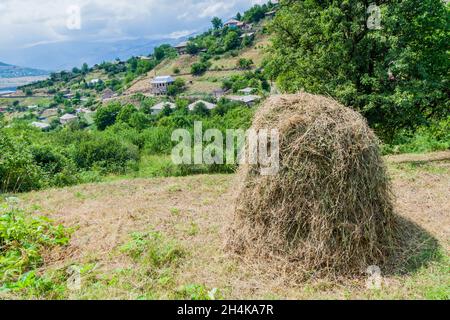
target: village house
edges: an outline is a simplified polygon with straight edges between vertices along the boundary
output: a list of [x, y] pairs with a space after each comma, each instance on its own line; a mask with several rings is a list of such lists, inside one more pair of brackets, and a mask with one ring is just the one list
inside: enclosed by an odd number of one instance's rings
[[249, 33], [245, 33], [240, 36], [241, 39], [248, 37], [248, 38], [252, 38], [255, 34], [254, 32], [247, 32]]
[[0, 106], [0, 113], [8, 112], [7, 111], [7, 107], [2, 106], [1, 108]]
[[86, 108], [78, 108], [77, 110], [76, 108], [76, 112], [77, 114], [84, 113], [92, 113], [92, 111]]
[[78, 119], [79, 118], [75, 115], [70, 114], [67, 114], [63, 115], [60, 119], [60, 123], [64, 125], [74, 121]]
[[247, 88], [239, 90], [238, 91], [238, 92], [243, 94], [246, 95], [250, 95], [256, 91], [258, 90], [256, 88], [252, 88], [248, 87]]
[[94, 85], [98, 84], [100, 81], [100, 79], [96, 79], [98, 78], [94, 79], [93, 79], [89, 81], [89, 84]]
[[177, 50], [178, 54], [182, 55], [187, 53], [187, 49], [188, 43], [189, 42], [185, 41], [180, 43], [177, 45], [173, 47]]
[[169, 85], [173, 84], [176, 81], [170, 76], [157, 76], [151, 80], [151, 93], [155, 95], [166, 95], [168, 90]]
[[261, 100], [261, 97], [257, 95], [248, 95], [244, 96], [227, 96], [226, 98], [232, 101], [235, 101], [243, 103], [247, 105], [247, 106], [251, 106]]
[[150, 108], [151, 112], [152, 115], [156, 115], [160, 113], [164, 110], [165, 107], [168, 107], [173, 110], [177, 107], [176, 106], [174, 103], [170, 102], [161, 102]]
[[226, 27], [233, 28], [238, 28], [240, 29], [245, 27], [245, 23], [235, 19], [231, 19], [224, 23], [225, 28]]
[[203, 103], [208, 110], [216, 109], [217, 105], [203, 100], [199, 100], [189, 105], [188, 106], [189, 111], [194, 111], [195, 107], [199, 104]]
[[32, 126], [42, 130], [46, 130], [50, 128], [51, 127], [48, 123], [40, 122], [32, 122], [31, 124]]

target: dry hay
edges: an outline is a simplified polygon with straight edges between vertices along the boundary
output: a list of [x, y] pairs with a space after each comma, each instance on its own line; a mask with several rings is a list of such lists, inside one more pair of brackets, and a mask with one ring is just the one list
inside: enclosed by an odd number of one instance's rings
[[393, 211], [391, 187], [384, 163], [380, 155], [378, 139], [360, 114], [327, 98], [303, 93], [295, 95], [283, 95], [270, 98], [259, 110], [253, 124], [254, 129], [278, 129], [280, 133], [280, 172], [274, 176], [261, 176], [259, 165], [243, 165], [238, 174], [239, 184], [233, 223], [227, 241], [227, 248], [244, 257], [251, 257], [254, 261], [279, 260], [293, 272], [323, 274], [347, 275], [364, 272], [371, 265], [382, 265], [393, 249], [396, 236], [397, 224]]

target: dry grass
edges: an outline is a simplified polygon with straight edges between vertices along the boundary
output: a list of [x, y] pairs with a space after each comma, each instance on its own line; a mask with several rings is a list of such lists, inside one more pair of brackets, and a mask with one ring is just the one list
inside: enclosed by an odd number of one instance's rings
[[393, 210], [390, 185], [379, 150], [378, 140], [362, 116], [330, 99], [305, 93], [294, 95], [286, 95], [273, 97], [267, 100], [257, 113], [252, 127], [257, 131], [264, 129], [278, 129], [280, 137], [280, 163], [279, 174], [262, 176], [260, 164], [241, 166], [234, 222], [230, 230], [229, 249], [254, 261], [261, 259], [274, 260], [291, 273], [293, 278], [301, 279], [305, 273], [336, 274], [363, 274], [369, 265], [382, 265], [393, 252], [398, 229]]
[[[224, 298], [285, 299], [299, 299], [402, 298], [448, 298], [448, 261], [434, 263], [433, 259], [409, 252], [409, 256], [418, 259], [419, 265], [408, 270], [406, 274], [389, 274], [384, 277], [382, 290], [368, 290], [365, 285], [365, 278], [355, 277], [342, 280], [311, 278], [302, 283], [291, 283], [289, 274], [273, 274], [267, 265], [254, 266], [228, 256], [223, 250], [226, 230], [232, 218], [233, 181], [235, 176], [219, 175], [205, 175], [183, 178], [123, 180], [100, 184], [92, 184], [25, 194], [21, 196], [23, 206], [33, 208], [37, 214], [46, 214], [67, 226], [77, 227], [69, 248], [63, 252], [55, 253], [60, 259], [46, 265], [46, 269], [73, 263], [81, 264], [86, 263], [92, 264], [99, 274], [106, 276], [116, 270], [130, 265], [130, 261], [117, 251], [120, 246], [128, 241], [130, 233], [138, 231], [158, 230], [168, 238], [177, 241], [188, 253], [174, 276], [174, 287], [189, 284], [201, 284], [208, 288], [219, 288]], [[416, 233], [411, 245], [419, 253], [435, 253], [434, 249], [419, 239], [427, 233], [438, 241], [447, 255], [450, 248], [450, 205], [448, 198], [450, 187], [450, 162], [435, 162], [424, 165], [389, 164], [389, 171], [392, 178], [396, 197], [395, 208], [397, 213], [405, 219], [422, 227], [421, 233]], [[122, 299], [135, 299], [140, 283], [134, 277], [123, 277], [120, 272], [121, 281], [127, 283], [126, 289], [119, 290], [112, 285], [94, 293], [84, 292], [70, 297]], [[170, 289], [162, 289], [162, 297]], [[193, 223], [198, 231], [192, 233]]]

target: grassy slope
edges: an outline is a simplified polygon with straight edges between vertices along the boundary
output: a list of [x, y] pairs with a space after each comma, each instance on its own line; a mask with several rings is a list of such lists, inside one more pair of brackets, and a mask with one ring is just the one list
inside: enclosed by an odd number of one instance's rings
[[[48, 254], [45, 270], [54, 281], [62, 281], [58, 275], [70, 265], [75, 264], [82, 267], [82, 289], [78, 291], [65, 291], [59, 298], [118, 298], [122, 299], [193, 298], [207, 298], [211, 289], [218, 288], [215, 298], [256, 298], [273, 299], [286, 298], [301, 299], [305, 298], [322, 299], [336, 298], [449, 299], [449, 247], [450, 204], [447, 199], [450, 179], [450, 153], [446, 152], [436, 157], [432, 155], [409, 159], [404, 156], [389, 158], [389, 167], [397, 197], [396, 210], [402, 216], [423, 228], [421, 237], [411, 234], [411, 240], [417, 248], [409, 253], [409, 267], [402, 272], [384, 276], [382, 289], [370, 290], [365, 287], [366, 277], [347, 279], [313, 279], [297, 284], [291, 282], [288, 275], [270, 273], [270, 267], [261, 262], [256, 267], [229, 256], [222, 250], [228, 224], [232, 216], [233, 175], [207, 175], [181, 178], [118, 180], [100, 184], [94, 184], [37, 192], [21, 195], [22, 205], [40, 214], [46, 214], [67, 226], [76, 228], [69, 249]], [[430, 236], [439, 242], [440, 248], [433, 248]]]

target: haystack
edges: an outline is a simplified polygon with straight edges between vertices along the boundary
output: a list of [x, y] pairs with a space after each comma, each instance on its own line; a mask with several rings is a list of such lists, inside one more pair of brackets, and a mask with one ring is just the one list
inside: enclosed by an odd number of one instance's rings
[[395, 239], [396, 227], [390, 184], [379, 149], [379, 141], [360, 114], [329, 98], [304, 93], [271, 97], [258, 111], [253, 124], [254, 129], [278, 129], [280, 134], [280, 171], [274, 176], [262, 176], [258, 165], [243, 165], [238, 174], [239, 182], [233, 223], [227, 244], [228, 248], [242, 255], [255, 258], [259, 261], [264, 258], [284, 261], [300, 271], [340, 274], [351, 274], [363, 272], [371, 265], [381, 265], [390, 253]]

